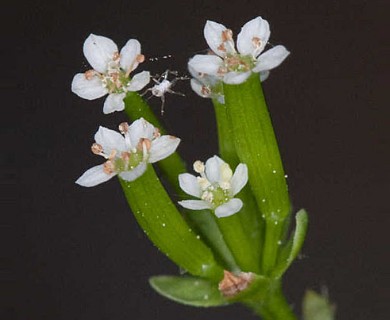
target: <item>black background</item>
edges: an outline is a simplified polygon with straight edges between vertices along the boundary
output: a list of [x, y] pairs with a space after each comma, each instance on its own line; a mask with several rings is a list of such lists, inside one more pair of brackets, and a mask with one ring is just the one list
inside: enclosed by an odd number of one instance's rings
[[[74, 182], [85, 170], [102, 161], [88, 151], [99, 124], [113, 128], [126, 119], [124, 113], [102, 114], [103, 100], [86, 101], [71, 93], [70, 84], [74, 74], [89, 69], [81, 50], [84, 40], [91, 33], [111, 37], [121, 48], [130, 37], [138, 39], [147, 58], [173, 54], [171, 59], [145, 63], [139, 68], [159, 73], [168, 68], [186, 73], [187, 58], [207, 48], [202, 32], [206, 19], [223, 23], [237, 33], [245, 22], [259, 15], [268, 20], [271, 26], [271, 43], [285, 45], [291, 52], [289, 58], [271, 74], [264, 87], [288, 178], [291, 196], [296, 210], [304, 206], [310, 213], [309, 233], [300, 259], [290, 269], [285, 277], [285, 292], [298, 314], [303, 293], [306, 288], [318, 290], [325, 286], [338, 309], [338, 319], [386, 319], [388, 314], [389, 284], [387, 275], [388, 237], [387, 182], [388, 130], [386, 124], [389, 113], [385, 101], [385, 88], [388, 72], [385, 68], [385, 43], [388, 32], [385, 23], [385, 1], [264, 1], [35, 1], [27, 6], [19, 4], [9, 11], [12, 23], [6, 25], [5, 51], [11, 56], [1, 63], [12, 71], [6, 79], [16, 80], [16, 87], [6, 84], [8, 99], [2, 109], [14, 111], [16, 117], [3, 126], [5, 149], [15, 148], [15, 156], [6, 157], [5, 167], [15, 163], [17, 184], [16, 242], [9, 246], [16, 269], [10, 278], [4, 319], [111, 319], [255, 319], [251, 312], [240, 306], [208, 309], [197, 309], [176, 304], [161, 297], [149, 287], [147, 280], [151, 275], [177, 273], [177, 267], [155, 249], [137, 225], [115, 180], [90, 189], [77, 186]], [[188, 162], [209, 157], [217, 151], [213, 113], [210, 101], [197, 97], [189, 88], [188, 83], [180, 83], [175, 90], [187, 93], [187, 97], [168, 96], [163, 121], [171, 133], [183, 138], [179, 150]], [[149, 101], [158, 114], [161, 102], [156, 98]]]

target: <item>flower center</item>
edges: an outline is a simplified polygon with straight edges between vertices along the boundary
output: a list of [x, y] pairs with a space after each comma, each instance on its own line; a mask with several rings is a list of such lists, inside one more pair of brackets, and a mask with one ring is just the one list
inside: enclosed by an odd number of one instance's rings
[[117, 51], [113, 56], [111, 61], [109, 61], [106, 72], [102, 74], [94, 70], [88, 70], [85, 74], [86, 79], [90, 79], [94, 76], [99, 77], [102, 83], [109, 93], [123, 93], [127, 92], [127, 87], [131, 79], [130, 80], [129, 73], [133, 70], [133, 66], [135, 62], [142, 63], [144, 60], [144, 56], [140, 54], [136, 57], [134, 62], [131, 67], [127, 70], [121, 69], [120, 64], [120, 55]]
[[126, 92], [126, 87], [130, 80], [126, 71], [120, 68], [120, 55], [117, 53], [115, 53], [112, 60], [108, 64], [106, 73], [100, 75], [101, 80], [103, 84], [107, 89], [111, 93], [121, 93]]
[[196, 161], [194, 164], [194, 170], [201, 175], [197, 179], [202, 191], [201, 199], [211, 204], [213, 208], [215, 208], [227, 202], [231, 199], [230, 188], [231, 190], [231, 185], [230, 181], [232, 176], [232, 172], [228, 164], [225, 163], [220, 165], [220, 178], [218, 182], [211, 183], [207, 177], [205, 173], [205, 167], [202, 161]]
[[254, 58], [250, 55], [248, 55], [244, 56], [237, 53], [231, 53], [233, 54], [228, 54], [224, 57], [223, 62], [223, 64], [218, 71], [219, 73], [224, 74], [228, 72], [245, 72], [249, 71], [255, 66], [255, 62]]
[[[141, 163], [147, 161], [149, 155], [149, 151], [151, 147], [151, 140], [145, 138], [141, 138], [136, 146], [132, 146], [128, 130], [129, 127], [127, 123], [121, 123], [119, 126], [119, 130], [125, 138], [125, 142], [127, 151], [121, 151], [114, 149], [108, 154], [104, 152], [103, 148], [100, 144], [96, 143], [92, 145], [91, 149], [93, 153], [104, 157], [104, 158], [108, 160], [104, 163], [103, 171], [108, 174], [114, 173], [119, 173], [125, 171], [131, 171]], [[159, 134], [156, 130], [155, 136], [158, 137]]]
[[213, 184], [203, 190], [201, 197], [201, 199], [209, 203], [215, 208], [229, 201], [230, 199], [229, 190], [221, 188], [218, 184]]

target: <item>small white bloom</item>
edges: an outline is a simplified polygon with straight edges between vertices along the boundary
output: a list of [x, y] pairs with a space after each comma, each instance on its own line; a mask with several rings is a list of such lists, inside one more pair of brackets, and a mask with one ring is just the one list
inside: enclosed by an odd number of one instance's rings
[[102, 156], [106, 159], [105, 163], [89, 169], [75, 182], [81, 186], [90, 187], [95, 186], [108, 180], [117, 174], [123, 179], [129, 181], [133, 181], [144, 173], [147, 168], [147, 163], [154, 163], [167, 157], [175, 151], [181, 139], [167, 135], [160, 136], [158, 129], [142, 118], [132, 122], [130, 126], [126, 123], [119, 124], [119, 130], [121, 133], [102, 127], [95, 133], [95, 143], [91, 146], [92, 153]]
[[244, 25], [237, 37], [237, 51], [235, 48], [232, 31], [221, 24], [211, 21], [207, 21], [204, 30], [204, 34], [206, 41], [214, 54], [202, 55], [195, 55], [188, 63], [190, 71], [192, 69], [199, 74], [205, 74], [219, 79], [228, 84], [239, 84], [243, 82], [250, 76], [252, 72], [259, 73], [262, 81], [268, 76], [269, 71], [282, 63], [289, 53], [284, 46], [278, 45], [262, 53], [268, 41], [270, 35], [270, 31], [268, 22], [260, 17], [257, 17]]
[[136, 69], [139, 63], [144, 62], [144, 57], [141, 53], [141, 45], [136, 39], [130, 39], [119, 53], [117, 45], [111, 39], [101, 36], [92, 34], [84, 41], [83, 51], [86, 58], [93, 69], [89, 70], [84, 73], [79, 73], [74, 76], [71, 87], [72, 91], [83, 99], [93, 100], [109, 94], [104, 104], [103, 112], [106, 114], [116, 111], [120, 111], [124, 109], [124, 104], [123, 100], [128, 91], [138, 91], [144, 88], [150, 81], [150, 73], [146, 71], [136, 74], [130, 78], [130, 73]]
[[233, 173], [229, 165], [217, 156], [213, 156], [204, 164], [200, 161], [194, 162], [194, 171], [201, 175], [197, 177], [187, 173], [179, 174], [179, 183], [181, 188], [188, 194], [202, 200], [187, 200], [179, 201], [180, 205], [186, 208], [194, 210], [210, 209], [213, 210], [218, 218], [225, 217], [235, 214], [241, 209], [243, 205], [242, 200], [233, 197], [239, 193], [246, 184], [248, 180], [248, 173], [246, 164], [239, 163], [233, 175]]

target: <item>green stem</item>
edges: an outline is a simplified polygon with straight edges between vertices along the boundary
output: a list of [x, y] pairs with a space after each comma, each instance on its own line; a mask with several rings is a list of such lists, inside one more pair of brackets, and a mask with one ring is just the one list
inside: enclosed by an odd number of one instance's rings
[[249, 173], [249, 183], [252, 189], [261, 212], [267, 223], [266, 238], [263, 251], [263, 274], [269, 274], [275, 263], [279, 245], [275, 239], [280, 239], [280, 228], [269, 227], [271, 223], [283, 225], [291, 210], [290, 202], [283, 168], [276, 139], [261, 86], [258, 74], [253, 74], [247, 81], [238, 85], [232, 85], [224, 84], [225, 103], [227, 107], [227, 112], [234, 134], [235, 147], [240, 161], [247, 164]]
[[[247, 187], [242, 190], [238, 196], [243, 201], [244, 205], [240, 212], [232, 216], [226, 218], [216, 219], [227, 244], [231, 250], [236, 260], [242, 271], [248, 271], [260, 273], [260, 261], [262, 241], [262, 232], [263, 227], [262, 222], [257, 213], [258, 209], [255, 200], [252, 195], [250, 189]], [[214, 108], [218, 132], [219, 152], [221, 157], [225, 161], [234, 169], [240, 162], [235, 149], [232, 127], [227, 114], [226, 105], [220, 103], [215, 99], [213, 99]]]
[[[227, 268], [233, 270], [238, 268], [230, 251], [226, 244], [220, 231], [215, 221], [211, 212], [207, 210], [195, 212], [183, 209], [182, 211], [185, 218], [194, 230], [202, 236], [202, 238], [213, 251], [217, 259]], [[124, 100], [125, 104], [125, 111], [128, 117], [133, 121], [142, 117], [155, 126], [160, 129], [161, 134], [167, 133], [159, 120], [153, 112], [150, 107], [138, 93], [134, 92], [129, 92]], [[178, 175], [187, 172], [185, 163], [177, 152], [171, 155], [171, 156], [160, 161], [156, 164], [169, 185], [171, 185], [178, 198], [185, 199], [187, 196], [181, 189], [178, 182]]]
[[265, 236], [263, 252], [262, 267], [263, 272], [271, 272], [276, 264], [277, 262], [278, 254], [281, 243], [281, 239], [283, 228], [283, 224], [276, 220], [268, 219], [265, 224]]
[[151, 241], [174, 262], [192, 274], [211, 279], [214, 281], [219, 281], [222, 275], [222, 268], [217, 264], [211, 251], [189, 227], [170, 199], [151, 165], [149, 165], [145, 173], [140, 177], [132, 182], [128, 182], [120, 179], [121, 184], [126, 197], [131, 209], [139, 224]]
[[258, 315], [264, 320], [297, 320], [296, 316], [291, 309], [283, 294], [280, 283], [277, 283], [277, 285], [270, 293], [264, 301], [258, 302], [249, 302], [245, 304], [253, 310]]

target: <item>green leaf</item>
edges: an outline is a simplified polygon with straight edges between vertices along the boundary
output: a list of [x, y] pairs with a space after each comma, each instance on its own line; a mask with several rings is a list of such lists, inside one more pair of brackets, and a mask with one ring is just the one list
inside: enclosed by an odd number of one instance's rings
[[208, 307], [225, 305], [228, 303], [219, 292], [217, 284], [201, 278], [184, 276], [183, 277], [171, 276], [154, 276], [149, 279], [150, 285], [161, 295], [171, 300], [187, 305], [199, 307]]
[[311, 290], [307, 290], [304, 296], [302, 307], [303, 313], [303, 320], [335, 320], [335, 306], [329, 302], [328, 298], [324, 295], [321, 295]]
[[219, 281], [222, 277], [223, 271], [216, 261], [211, 251], [188, 225], [172, 202], [154, 171], [153, 167], [149, 165], [145, 173], [140, 177], [132, 182], [128, 182], [120, 179], [123, 190], [134, 215], [141, 227], [152, 242], [173, 261], [191, 274]]
[[274, 277], [278, 278], [282, 276], [282, 275], [288, 268], [297, 256], [302, 248], [306, 235], [308, 223], [308, 217], [307, 213], [304, 209], [300, 209], [296, 215], [296, 226], [295, 231], [291, 238], [281, 252], [279, 257], [279, 261], [277, 265], [272, 274]]

